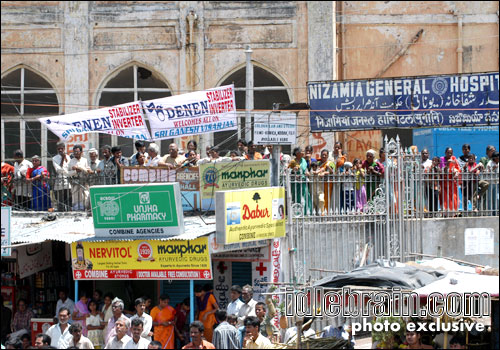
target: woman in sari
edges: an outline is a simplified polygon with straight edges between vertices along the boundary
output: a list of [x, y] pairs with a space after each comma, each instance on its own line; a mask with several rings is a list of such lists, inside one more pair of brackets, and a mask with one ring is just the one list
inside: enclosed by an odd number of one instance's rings
[[445, 156], [441, 157], [440, 167], [442, 168], [443, 172], [441, 186], [441, 205], [444, 211], [450, 212], [454, 212], [458, 211], [458, 204], [459, 200], [458, 193], [458, 189], [460, 178], [460, 166], [458, 161], [455, 156], [454, 157], [452, 148], [448, 147], [445, 151]]
[[201, 288], [201, 286], [195, 286], [195, 293], [197, 305], [198, 314], [196, 319], [202, 322], [205, 328], [204, 335], [207, 341], [211, 343], [212, 342], [213, 332], [214, 325], [217, 323], [215, 316], [215, 312], [219, 309], [217, 302], [213, 294], [206, 288]]
[[151, 310], [150, 316], [153, 318], [154, 334], [154, 340], [159, 341], [162, 345], [162, 349], [174, 349], [175, 339], [174, 332], [175, 318], [176, 312], [174, 308], [168, 305], [170, 299], [168, 295], [164, 294], [160, 295], [160, 303], [155, 307]]
[[380, 183], [381, 179], [384, 175], [384, 166], [379, 162], [375, 161], [376, 152], [371, 149], [366, 152], [366, 160], [362, 163], [362, 167], [365, 171], [365, 180], [367, 180], [366, 188], [367, 198], [369, 201], [372, 200], [376, 190]]
[[311, 197], [310, 197], [306, 180], [306, 176], [309, 176], [307, 162], [304, 157], [304, 153], [302, 148], [298, 147], [293, 150], [293, 154], [296, 158], [290, 162], [288, 167], [292, 170], [292, 181], [293, 181], [291, 186], [292, 198], [293, 203], [298, 203], [302, 204], [303, 208], [304, 216], [312, 209]]
[[33, 167], [28, 169], [26, 176], [27, 181], [32, 182], [32, 209], [35, 211], [47, 211], [51, 207], [50, 194], [50, 187], [48, 183], [49, 173], [45, 167], [41, 166], [40, 156], [35, 155], [32, 158]]
[[328, 215], [330, 207], [330, 200], [332, 195], [333, 187], [333, 183], [329, 177], [329, 176], [333, 174], [335, 170], [335, 163], [329, 160], [329, 152], [326, 148], [321, 151], [320, 165], [319, 163], [317, 170], [311, 170], [311, 173], [321, 178], [322, 186], [316, 186], [314, 195], [315, 195], [317, 199], [315, 204], [319, 206], [319, 215], [324, 215], [322, 214]]
[[74, 323], [78, 323], [82, 325], [82, 335], [87, 336], [87, 329], [86, 322], [87, 318], [90, 313], [87, 304], [89, 300], [85, 291], [80, 292], [80, 299], [75, 305], [74, 311], [72, 315], [72, 318]]

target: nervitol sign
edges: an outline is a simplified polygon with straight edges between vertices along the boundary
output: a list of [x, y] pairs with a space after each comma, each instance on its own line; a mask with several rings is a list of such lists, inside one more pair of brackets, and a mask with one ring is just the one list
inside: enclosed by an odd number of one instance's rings
[[217, 244], [226, 244], [275, 238], [285, 236], [285, 190], [281, 187], [268, 187], [264, 188], [256, 188], [247, 190], [227, 191], [216, 193], [216, 240]]
[[90, 193], [95, 232], [97, 237], [140, 237], [141, 235], [150, 237], [155, 236], [161, 237], [178, 235], [184, 233], [184, 224], [179, 183], [168, 183], [166, 184], [131, 185], [94, 186], [90, 188]]
[[125, 279], [154, 280], [158, 279], [181, 280], [212, 280], [211, 262], [208, 241], [208, 237], [201, 237], [194, 240], [170, 240], [166, 241], [152, 240], [117, 241], [95, 242], [76, 242], [71, 244], [73, 276], [75, 280], [112, 280]]
[[200, 190], [203, 210], [215, 210], [215, 193], [221, 191], [226, 191], [238, 189], [246, 189], [258, 187], [266, 187], [270, 186], [270, 160], [259, 160], [255, 161], [245, 160], [246, 161], [230, 162], [207, 163], [200, 166]]
[[499, 72], [488, 73], [430, 76], [365, 80], [308, 82], [308, 96], [310, 107], [310, 126], [312, 132], [393, 128], [407, 128], [453, 126], [457, 127], [470, 126], [492, 126], [499, 125]]

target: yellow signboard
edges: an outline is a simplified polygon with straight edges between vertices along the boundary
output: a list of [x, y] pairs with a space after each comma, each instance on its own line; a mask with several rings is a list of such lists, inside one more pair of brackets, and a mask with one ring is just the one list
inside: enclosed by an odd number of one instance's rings
[[285, 236], [285, 190], [281, 187], [267, 187], [263, 188], [256, 188], [248, 190], [226, 191], [216, 193], [216, 240], [218, 244], [226, 244], [275, 238]]
[[171, 240], [167, 241], [151, 240], [119, 241], [93, 242], [77, 242], [71, 244], [73, 274], [74, 280], [129, 279], [140, 279], [199, 280], [212, 279], [211, 262], [209, 250], [208, 237], [201, 237], [194, 240]]

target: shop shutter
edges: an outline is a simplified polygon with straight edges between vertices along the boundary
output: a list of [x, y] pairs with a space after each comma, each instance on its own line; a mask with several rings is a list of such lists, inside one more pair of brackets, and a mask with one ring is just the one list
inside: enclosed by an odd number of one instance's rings
[[251, 262], [232, 262], [232, 285], [239, 285], [242, 287], [247, 284], [252, 285], [252, 269]]
[[[190, 280], [175, 280], [170, 283], [167, 281], [162, 281], [162, 287], [161, 285], [162, 294], [167, 294], [170, 296], [170, 300], [169, 305], [175, 308], [176, 305], [181, 302], [186, 298], [190, 297]], [[195, 281], [195, 285], [196, 283], [201, 281]]]

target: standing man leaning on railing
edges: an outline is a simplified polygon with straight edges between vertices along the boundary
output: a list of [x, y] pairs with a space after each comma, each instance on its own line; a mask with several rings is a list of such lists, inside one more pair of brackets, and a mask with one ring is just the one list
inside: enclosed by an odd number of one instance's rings
[[116, 183], [119, 184], [121, 183], [121, 170], [120, 172], [121, 167], [125, 166], [129, 166], [129, 162], [128, 159], [122, 156], [122, 152], [121, 147], [117, 146], [115, 146], [111, 148], [111, 152], [113, 155], [111, 158], [109, 163], [112, 168], [114, 173], [116, 177]]
[[98, 166], [96, 171], [99, 176], [99, 184], [102, 185], [108, 184], [112, 184], [116, 183], [116, 170], [111, 161], [112, 156], [111, 151], [111, 146], [105, 145], [101, 148], [101, 152], [103, 157]]
[[70, 160], [69, 167], [70, 169], [68, 174], [72, 179], [72, 210], [76, 211], [80, 210], [84, 210], [89, 207], [88, 202], [89, 197], [89, 193], [87, 181], [87, 175], [90, 169], [87, 159], [84, 157], [82, 157], [83, 149], [82, 145], [75, 145], [73, 148], [73, 152], [74, 158]]
[[32, 197], [31, 183], [26, 182], [26, 176], [28, 169], [33, 167], [32, 163], [26, 159], [24, 159], [24, 154], [22, 150], [18, 149], [19, 150], [14, 151], [14, 172], [15, 188], [14, 186], [15, 194], [15, 205], [16, 209], [31, 210], [31, 195]]
[[64, 211], [68, 211], [71, 205], [71, 195], [70, 191], [71, 187], [68, 177], [69, 168], [70, 156], [66, 154], [66, 147], [64, 143], [59, 143], [56, 145], [58, 154], [52, 158], [53, 164], [56, 174], [54, 186], [53, 190], [54, 190], [55, 199], [57, 203], [57, 210], [61, 212]]

